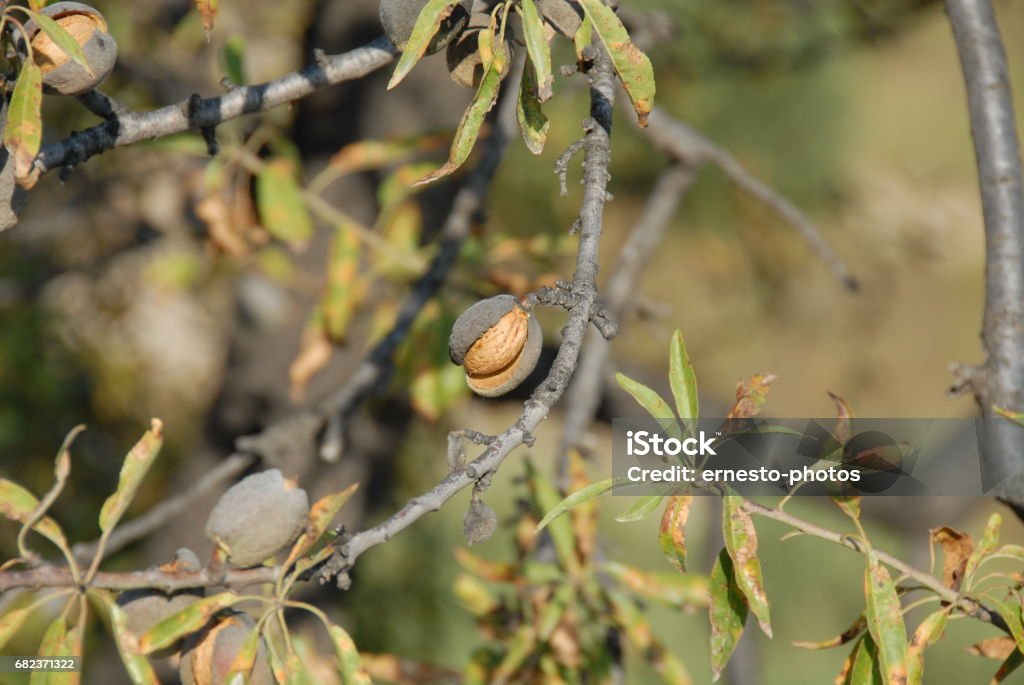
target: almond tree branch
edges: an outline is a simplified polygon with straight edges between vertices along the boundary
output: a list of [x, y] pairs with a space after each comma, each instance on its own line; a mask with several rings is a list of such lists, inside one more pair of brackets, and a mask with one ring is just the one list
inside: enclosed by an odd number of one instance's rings
[[83, 96], [82, 101], [91, 110], [106, 118], [105, 122], [44, 146], [34, 161], [34, 169], [41, 174], [57, 168], [77, 165], [100, 153], [114, 148], [195, 129], [209, 130], [226, 121], [243, 115], [267, 110], [308, 96], [328, 86], [362, 77], [390, 63], [398, 53], [390, 41], [382, 36], [359, 48], [337, 55], [325, 56], [300, 70], [263, 84], [235, 88], [222, 95], [208, 98], [196, 97], [149, 112], [128, 112], [102, 94]]
[[585, 124], [583, 177], [584, 191], [580, 214], [580, 236], [576, 267], [572, 283], [573, 292], [580, 297], [579, 304], [569, 311], [568, 320], [563, 330], [563, 339], [549, 374], [525, 404], [524, 411], [512, 426], [489, 442], [483, 453], [468, 465], [451, 473], [428, 492], [411, 500], [400, 510], [378, 525], [357, 533], [337, 549], [336, 553], [319, 572], [322, 583], [335, 576], [340, 587], [346, 587], [349, 581], [347, 572], [364, 552], [387, 541], [430, 511], [436, 511], [457, 493], [494, 473], [509, 454], [520, 445], [533, 443], [532, 432], [547, 416], [551, 408], [563, 394], [573, 374], [597, 295], [598, 254], [609, 175], [612, 110], [615, 83], [609, 57], [599, 47], [587, 73], [590, 85], [591, 105], [590, 117]]
[[655, 146], [673, 159], [685, 162], [696, 167], [708, 162], [720, 168], [727, 177], [745, 191], [762, 202], [778, 214], [798, 232], [839, 281], [849, 290], [856, 291], [860, 285], [840, 258], [836, 255], [815, 224], [797, 207], [788, 199], [749, 171], [729, 152], [686, 124], [677, 120], [660, 108], [655, 107], [649, 118], [649, 126], [643, 131]]
[[970, 385], [985, 417], [990, 418], [983, 454], [994, 482], [1000, 484], [995, 491], [1014, 505], [1019, 514], [1024, 508], [1024, 432], [1010, 421], [998, 419], [994, 406], [1017, 411], [1024, 410], [1024, 179], [1007, 60], [991, 0], [947, 0], [947, 9], [964, 76], [981, 194], [986, 238], [986, 299], [982, 333], [987, 358], [984, 368], [973, 375]]

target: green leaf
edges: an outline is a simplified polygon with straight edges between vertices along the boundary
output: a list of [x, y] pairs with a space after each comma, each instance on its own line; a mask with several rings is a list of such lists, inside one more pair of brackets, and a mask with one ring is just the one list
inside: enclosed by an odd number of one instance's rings
[[16, 634], [18, 630], [31, 613], [31, 608], [13, 609], [0, 618], [0, 649]]
[[710, 577], [710, 596], [709, 613], [711, 629], [710, 645], [713, 680], [717, 681], [739, 642], [748, 614], [748, 604], [735, 580], [732, 560], [727, 550], [723, 549], [718, 556], [712, 569]]
[[329, 625], [328, 632], [338, 660], [343, 685], [371, 685], [372, 681], [362, 665], [359, 653], [353, 641], [347, 632], [338, 625]]
[[525, 143], [530, 152], [536, 155], [541, 154], [545, 144], [550, 123], [543, 111], [538, 93], [536, 77], [529, 63], [529, 56], [521, 80], [517, 108], [517, 120]]
[[1019, 601], [1007, 601], [988, 595], [985, 599], [986, 604], [994, 609], [1003, 619], [1009, 629], [1011, 635], [1016, 642], [1019, 651], [1024, 650], [1024, 619], [1022, 619], [1022, 611]]
[[991, 680], [991, 685], [996, 685], [1002, 682], [1015, 671], [1024, 663], [1024, 653], [1018, 648], [1007, 657]]
[[686, 532], [685, 528], [692, 502], [692, 495], [680, 495], [669, 497], [659, 528], [659, 545], [667, 560], [680, 572], [686, 572]]
[[520, 626], [504, 643], [506, 650], [504, 656], [491, 675], [491, 682], [500, 683], [507, 682], [520, 668], [537, 646], [537, 639], [535, 627], [527, 623]]
[[999, 414], [1008, 419], [1024, 426], [1024, 412], [1014, 412], [1004, 408], [994, 405], [993, 404], [993, 409]]
[[[28, 522], [39, 505], [39, 500], [27, 490], [14, 482], [4, 479], [0, 479], [0, 511], [7, 519], [24, 523]], [[62, 550], [67, 549], [67, 541], [61, 528], [51, 517], [45, 516], [33, 525], [33, 530], [50, 540]]]
[[331, 523], [358, 488], [358, 482], [350, 486], [343, 491], [325, 496], [319, 500], [311, 507], [308, 517], [308, 522], [304, 531], [294, 545], [283, 567], [288, 566], [314, 546], [326, 532]]
[[670, 342], [669, 377], [672, 393], [674, 397], [677, 413], [686, 428], [687, 434], [692, 436], [695, 432], [695, 422], [699, 415], [699, 407], [696, 378], [693, 366], [687, 352], [681, 331], [676, 330]]
[[616, 517], [616, 522], [633, 522], [641, 520], [649, 515], [658, 509], [666, 495], [650, 495], [640, 497], [631, 507]]
[[881, 672], [890, 683], [905, 683], [907, 678], [906, 658], [907, 642], [906, 627], [903, 619], [900, 601], [894, 584], [887, 569], [878, 561], [873, 552], [869, 551], [868, 562], [865, 572], [864, 589], [866, 600], [866, 614], [869, 632], [874, 643], [878, 648], [878, 657]]
[[645, 385], [621, 373], [616, 373], [616, 379], [620, 387], [632, 396], [662, 427], [670, 436], [679, 439], [683, 437], [678, 424], [674, 418], [674, 414], [668, 404], [657, 392]]
[[[423, 185], [453, 173], [464, 163], [473, 149], [486, 116], [496, 102], [501, 82], [503, 78], [506, 64], [507, 52], [503, 50], [497, 50], [485, 71], [473, 99], [462, 116], [449, 152], [449, 160], [439, 168], [416, 182], [416, 185]], [[489, 35], [489, 31], [483, 30], [480, 36]]]
[[641, 126], [646, 126], [648, 116], [653, 106], [655, 87], [653, 68], [649, 59], [633, 42], [614, 10], [604, 4], [602, 0], [578, 0], [601, 41], [607, 50], [615, 70], [632, 102]]
[[116, 602], [112, 594], [106, 591], [90, 591], [90, 596], [99, 600], [108, 612], [110, 619], [110, 631], [114, 639], [123, 664], [130, 680], [135, 685], [159, 685], [159, 680], [153, 668], [146, 657], [137, 653], [137, 641], [128, 626], [128, 618], [125, 612]]
[[942, 637], [948, 623], [949, 615], [949, 609], [943, 608], [932, 613], [921, 622], [915, 631], [907, 649], [906, 658], [907, 685], [921, 685], [923, 681], [924, 665], [924, 650], [933, 645]]
[[749, 514], [742, 508], [743, 498], [736, 495], [723, 496], [723, 534], [726, 548], [734, 564], [734, 571], [737, 584], [747, 599], [751, 610], [757, 619], [763, 632], [771, 638], [772, 632], [768, 602], [763, 583], [760, 562], [757, 555], [758, 541], [755, 527]]
[[[63, 613], [50, 624], [44, 633], [38, 651], [39, 657], [50, 657], [55, 658], [67, 655], [64, 647], [68, 631], [68, 627]], [[29, 685], [44, 685], [51, 681], [51, 677], [57, 673], [42, 671], [32, 671], [29, 681]]]
[[389, 90], [395, 87], [408, 75], [425, 53], [442, 22], [452, 13], [453, 7], [462, 0], [429, 0], [424, 6], [418, 17], [408, 40], [404, 46], [397, 46], [403, 51], [387, 87]]
[[[551, 71], [551, 60], [550, 49], [546, 29], [537, 9], [534, 0], [520, 0], [522, 13], [522, 25], [529, 58], [529, 62], [526, 66], [526, 71], [530, 72], [539, 102], [544, 102], [551, 97], [553, 77]], [[524, 71], [524, 80], [527, 75]]]
[[361, 239], [354, 226], [341, 224], [336, 230], [330, 249], [327, 277], [326, 291], [322, 303], [325, 329], [331, 340], [335, 342], [343, 341], [349, 325], [355, 312], [358, 300], [357, 281], [359, 270]]
[[42, 73], [34, 61], [26, 61], [17, 79], [8, 109], [6, 124], [3, 135], [3, 142], [14, 161], [16, 177], [21, 184], [30, 187], [35, 183], [32, 179], [33, 163], [40, 149], [42, 138], [41, 106], [42, 102]]
[[152, 419], [151, 427], [131, 450], [124, 460], [120, 473], [118, 486], [115, 492], [107, 498], [100, 511], [99, 524], [101, 531], [107, 533], [115, 527], [127, 509], [149, 469], [155, 460], [163, 444], [162, 423], [159, 419]]
[[592, 44], [593, 25], [585, 16], [579, 27], [575, 33], [573, 39], [576, 56], [578, 62], [582, 62], [584, 50]]
[[286, 158], [281, 157], [264, 164], [259, 171], [256, 178], [257, 203], [262, 224], [272, 236], [286, 243], [295, 249], [302, 249], [313, 235], [313, 225], [299, 185], [296, 179], [292, 162]]
[[198, 600], [182, 610], [162, 620], [148, 630], [138, 639], [138, 650], [143, 654], [148, 654], [172, 645], [183, 637], [202, 628], [214, 614], [241, 601], [241, 597], [232, 592], [224, 592]]
[[965, 587], [970, 587], [972, 578], [981, 561], [990, 555], [998, 546], [1002, 519], [1000, 513], [993, 513], [989, 519], [981, 539], [968, 559], [964, 568]]
[[261, 632], [260, 625], [258, 624], [246, 636], [233, 660], [229, 671], [225, 674], [224, 681], [227, 685], [243, 685], [248, 682], [259, 651]]
[[239, 35], [233, 35], [225, 41], [223, 52], [223, 57], [226, 76], [230, 82], [236, 85], [241, 86], [245, 85], [246, 81], [245, 72], [245, 40], [243, 36]]
[[[576, 552], [575, 538], [570, 519], [549, 520], [548, 531], [551, 537], [556, 553], [563, 568], [572, 573], [578, 570], [579, 562]], [[552, 483], [539, 471], [535, 467], [529, 459], [525, 461], [528, 483], [538, 511], [551, 511], [559, 506], [559, 494]]]
[[564, 513], [578, 505], [591, 500], [615, 489], [629, 484], [628, 480], [621, 478], [611, 478], [591, 484], [568, 495], [549, 510], [538, 524], [535, 532], [539, 532]]
[[71, 59], [83, 67], [90, 76], [95, 74], [78, 42], [62, 27], [52, 18], [39, 12], [29, 11], [29, 14], [43, 32]]
[[846, 682], [850, 685], [887, 685], [882, 676], [877, 646], [869, 633], [859, 642], [848, 678]]
[[833, 638], [818, 642], [802, 641], [796, 641], [792, 643], [794, 646], [806, 649], [815, 650], [826, 649], [844, 645], [860, 636], [866, 628], [867, 624], [866, 616], [862, 613], [849, 628], [839, 635]]

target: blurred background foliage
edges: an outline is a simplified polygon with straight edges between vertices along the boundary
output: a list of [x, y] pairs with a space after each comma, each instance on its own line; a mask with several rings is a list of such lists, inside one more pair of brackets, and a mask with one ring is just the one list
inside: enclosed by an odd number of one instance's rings
[[[949, 361], [979, 361], [984, 239], [959, 66], [940, 3], [922, 0], [621, 0], [637, 28], [650, 34], [660, 105], [702, 131], [810, 213], [862, 282], [862, 292], [846, 294], [788, 226], [710, 167], [703, 170], [637, 292], [640, 314], [626, 322], [612, 349], [616, 368], [660, 389], [670, 332], [681, 327], [700, 380], [706, 416], [729, 405], [736, 380], [758, 370], [779, 374], [766, 413], [778, 416], [831, 415], [827, 389], [842, 395], [860, 416], [968, 416], [976, 411], [970, 398], [947, 399]], [[257, 226], [251, 176], [238, 175], [232, 218], [244, 246], [234, 251], [212, 235], [200, 208], [211, 178], [198, 136], [184, 136], [107, 153], [78, 168], [64, 184], [52, 173], [36, 189], [20, 225], [0, 237], [0, 472], [41, 493], [49, 485], [53, 454], [72, 425], [90, 425], [74, 446], [74, 476], [54, 512], [75, 540], [92, 539], [96, 509], [114, 485], [121, 458], [150, 415], [165, 418], [170, 445], [134, 505], [136, 513], [186, 486], [231, 448], [232, 440], [295, 410], [288, 375], [321, 291], [332, 228], [321, 224], [305, 249], [292, 252]], [[456, 426], [497, 433], [517, 416], [519, 403], [471, 400], [444, 360], [443, 339], [452, 316], [480, 294], [521, 292], [570, 274], [575, 240], [567, 237], [580, 194], [558, 197], [553, 161], [578, 134], [587, 99], [577, 79], [558, 79], [548, 111], [553, 125], [544, 154], [534, 158], [515, 140], [495, 184], [485, 226], [475, 233], [438, 304], [425, 311], [392, 383], [353, 420], [341, 464], [289, 463], [314, 498], [358, 479], [364, 484], [348, 525], [377, 520], [444, 475], [444, 432]], [[380, 34], [374, 0], [224, 1], [209, 42], [189, 0], [98, 1], [120, 46], [120, 63], [103, 89], [132, 108], [146, 109], [217, 91], [225, 74], [252, 84], [304, 65], [315, 47], [340, 53]], [[341, 613], [360, 648], [458, 667], [481, 640], [472, 619], [451, 592], [466, 496], [360, 561], [350, 593], [311, 589], [319, 603]], [[338, 150], [352, 141], [450, 130], [467, 98], [434, 56], [393, 93], [385, 93], [386, 73], [327, 90], [301, 103], [220, 127], [222, 144], [259, 140], [260, 156], [295, 158], [309, 182]], [[844, 653], [796, 651], [787, 643], [838, 634], [861, 605], [862, 558], [803, 538], [776, 544], [778, 531], [768, 522], [760, 533], [768, 593], [778, 610], [775, 640], [747, 631], [761, 683], [825, 682], [838, 672]], [[601, 273], [608, 271], [662, 163], [620, 110], [614, 137], [613, 176]], [[977, 531], [992, 503], [945, 500], [865, 503], [877, 511], [878, 544], [927, 566], [927, 527], [945, 523]], [[409, 276], [369, 278], [344, 341], [304, 393], [312, 402], [343, 380], [386, 321]], [[620, 525], [611, 519], [630, 502], [611, 498], [602, 509], [606, 557], [666, 571], [655, 541], [656, 520]], [[983, 682], [995, 667], [960, 649], [992, 631], [960, 621], [928, 659], [929, 682]], [[655, 632], [685, 659], [697, 682], [709, 682], [706, 616], [654, 608]], [[153, 541], [135, 546], [117, 559], [124, 569], [165, 561], [182, 543], [208, 552], [198, 534], [209, 508], [199, 508]], [[351, 216], [373, 225], [385, 172], [370, 170], [328, 185], [322, 197]], [[997, 0], [1019, 111], [1024, 113], [1024, 5]], [[411, 231], [428, 244], [447, 211], [451, 183], [419, 194]], [[701, 500], [690, 522], [694, 568], [707, 570], [713, 558], [713, 502]], [[74, 101], [45, 100], [48, 139], [96, 122]], [[486, 499], [506, 522], [516, 518], [515, 464], [501, 472]], [[557, 410], [530, 451], [542, 469], [558, 444]], [[607, 473], [608, 426], [598, 424], [590, 441], [594, 474]], [[806, 501], [798, 511], [827, 525], [844, 525], [830, 504]], [[487, 559], [509, 557], [512, 525], [478, 550]], [[604, 414], [624, 417], [640, 410], [609, 387]], [[652, 681], [641, 656], [633, 655], [632, 683]], [[556, 344], [560, 313], [542, 318], [551, 345]], [[0, 547], [10, 553], [14, 530], [2, 528]], [[570, 63], [570, 47], [562, 45], [555, 62]], [[39, 640], [26, 632], [23, 654]], [[97, 683], [104, 665], [93, 659]]]

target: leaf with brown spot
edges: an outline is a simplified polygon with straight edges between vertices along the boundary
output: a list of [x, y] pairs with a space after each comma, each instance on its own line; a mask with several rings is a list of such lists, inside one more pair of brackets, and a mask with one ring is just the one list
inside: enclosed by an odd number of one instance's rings
[[1024, 663], [1024, 654], [1019, 649], [1012, 652], [1001, 665], [991, 681], [991, 685], [997, 685], [1002, 682], [1015, 671]]
[[836, 406], [837, 414], [837, 421], [833, 436], [840, 445], [845, 445], [849, 440], [852, 434], [853, 424], [852, 426], [853, 413], [847, 402], [841, 397], [828, 391], [829, 396]]
[[114, 493], [107, 498], [102, 506], [99, 517], [99, 528], [106, 534], [116, 526], [132, 501], [142, 481], [153, 464], [163, 445], [162, 422], [154, 417], [150, 428], [130, 451], [124, 461], [120, 472], [118, 486]]
[[707, 577], [699, 574], [657, 573], [648, 572], [616, 562], [609, 561], [601, 564], [600, 569], [618, 581], [623, 587], [627, 588], [635, 595], [660, 602], [672, 606], [689, 609], [709, 606], [709, 581]]
[[974, 551], [967, 561], [964, 571], [964, 577], [970, 587], [970, 580], [981, 561], [995, 550], [999, 542], [1000, 533], [1002, 518], [999, 513], [993, 513], [989, 518], [982, 536]]
[[128, 629], [128, 618], [123, 608], [117, 604], [112, 594], [105, 591], [91, 590], [90, 595], [101, 603], [110, 616], [110, 632], [116, 644], [122, 663], [129, 678], [133, 685], [159, 685], [159, 679], [148, 659], [138, 653], [136, 636]]
[[866, 616], [862, 613], [850, 627], [837, 636], [820, 642], [798, 641], [794, 641], [792, 644], [797, 647], [813, 650], [828, 649], [846, 644], [860, 636], [865, 630], [867, 625]]
[[751, 611], [756, 617], [763, 632], [771, 638], [772, 634], [770, 619], [769, 605], [762, 578], [761, 566], [758, 556], [758, 542], [756, 530], [750, 516], [742, 507], [745, 498], [735, 495], [725, 495], [723, 499], [723, 535], [727, 551], [734, 563], [734, 568], [737, 585], [746, 597]]
[[400, 46], [402, 53], [394, 72], [387, 86], [389, 90], [397, 86], [411, 71], [426, 52], [433, 38], [440, 28], [441, 24], [451, 13], [454, 7], [461, 0], [429, 0], [421, 9], [409, 38], [404, 46]]
[[[573, 507], [569, 512], [578, 552], [583, 563], [587, 564], [592, 558], [596, 549], [596, 539], [599, 513], [596, 501], [590, 500]], [[577, 449], [571, 449], [568, 453], [570, 492], [576, 492], [588, 486], [590, 482], [584, 463], [583, 457]]]
[[907, 684], [912, 685], [919, 685], [923, 682], [924, 664], [924, 651], [935, 644], [942, 636], [948, 623], [950, 609], [944, 608], [931, 614], [920, 623], [914, 633], [906, 652], [906, 662]]
[[686, 572], [686, 532], [685, 528], [692, 502], [692, 495], [669, 496], [661, 521], [659, 531], [659, 545], [667, 560], [680, 572]]
[[974, 543], [969, 535], [956, 530], [948, 526], [944, 526], [930, 530], [931, 543], [941, 545], [943, 552], [943, 581], [946, 586], [955, 590], [959, 590], [963, 579], [968, 560], [974, 551]]
[[869, 632], [874, 643], [878, 648], [878, 657], [881, 671], [890, 685], [900, 685], [907, 682], [906, 656], [907, 646], [906, 626], [903, 619], [900, 601], [895, 586], [887, 569], [878, 561], [873, 552], [869, 550], [868, 563], [865, 570], [864, 589], [867, 607], [866, 614]]
[[145, 632], [138, 640], [138, 651], [142, 654], [148, 654], [173, 644], [183, 637], [200, 629], [218, 612], [242, 600], [240, 596], [232, 592], [224, 592], [198, 600], [184, 609], [162, 620]]
[[652, 107], [656, 89], [653, 68], [649, 59], [632, 41], [628, 32], [613, 9], [604, 4], [601, 0], [578, 0], [598, 37], [606, 49], [613, 65], [635, 109], [640, 126], [645, 127]]
[[655, 636], [654, 631], [644, 614], [633, 601], [616, 593], [610, 593], [615, 621], [637, 653], [644, 655], [645, 660], [656, 673], [661, 677], [662, 681], [671, 685], [692, 685], [693, 680], [683, 662], [666, 648]]
[[9, 105], [6, 123], [3, 134], [3, 143], [13, 159], [16, 179], [22, 187], [29, 189], [35, 185], [38, 175], [34, 168], [34, 161], [39, 151], [42, 140], [42, 123], [41, 116], [42, 94], [42, 71], [34, 61], [26, 61], [19, 73]]
[[343, 342], [359, 300], [359, 292], [357, 287], [361, 242], [360, 237], [354, 226], [342, 224], [337, 227], [330, 247], [326, 286], [321, 305], [325, 331], [329, 339], [334, 342]]
[[1020, 600], [1016, 598], [1009, 600], [994, 597], [990, 595], [986, 595], [985, 601], [987, 605], [993, 609], [1002, 617], [1008, 628], [1011, 635], [1016, 642], [1019, 650], [1024, 650], [1024, 619], [1022, 615]]
[[717, 681], [739, 642], [748, 614], [747, 601], [735, 580], [732, 560], [727, 550], [723, 549], [719, 554], [711, 571], [709, 590], [710, 594], [709, 615], [711, 630], [710, 645], [713, 680]]
[[1001, 635], [983, 640], [965, 649], [968, 654], [1001, 661], [1007, 659], [1017, 648], [1016, 642], [1011, 636]]
[[766, 401], [772, 382], [778, 378], [775, 374], [767, 373], [758, 373], [753, 375], [747, 380], [738, 382], [736, 392], [736, 401], [727, 414], [727, 419], [744, 419], [751, 418], [757, 414]]

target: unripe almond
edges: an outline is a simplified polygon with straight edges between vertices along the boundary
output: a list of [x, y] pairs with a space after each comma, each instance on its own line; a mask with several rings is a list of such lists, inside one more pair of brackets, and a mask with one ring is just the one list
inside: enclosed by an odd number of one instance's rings
[[308, 495], [292, 481], [284, 479], [279, 470], [273, 469], [248, 476], [224, 493], [211, 512], [205, 531], [208, 538], [227, 552], [228, 561], [239, 566], [249, 566], [261, 563], [294, 542], [307, 524], [309, 510]]
[[102, 14], [89, 5], [75, 2], [59, 2], [43, 8], [41, 12], [52, 19], [68, 33], [82, 49], [90, 70], [75, 62], [33, 21], [27, 22], [25, 30], [32, 48], [32, 56], [43, 75], [43, 85], [48, 92], [64, 95], [78, 95], [93, 89], [103, 81], [113, 68], [117, 57], [117, 43], [108, 32], [108, 25]]
[[[380, 20], [386, 34], [393, 44], [400, 50], [404, 50], [421, 11], [429, 0], [381, 0], [379, 7]], [[444, 48], [465, 28], [469, 18], [469, 13], [464, 5], [469, 3], [460, 3], [451, 8], [450, 14], [442, 21], [440, 27], [427, 48], [427, 54], [432, 54]]]
[[486, 397], [495, 397], [506, 393], [521, 384], [535, 367], [539, 358], [543, 340], [541, 328], [535, 317], [525, 310], [516, 298], [510, 295], [500, 295], [479, 302], [468, 309], [455, 321], [449, 340], [449, 353], [453, 362], [465, 367], [468, 386], [476, 393]]

